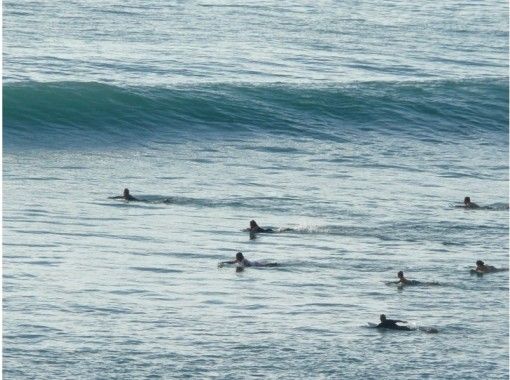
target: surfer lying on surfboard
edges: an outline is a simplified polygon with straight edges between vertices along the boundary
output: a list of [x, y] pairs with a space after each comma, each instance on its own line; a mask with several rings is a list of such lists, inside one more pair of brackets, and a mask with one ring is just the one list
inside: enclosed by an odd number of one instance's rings
[[397, 325], [397, 323], [407, 323], [406, 321], [396, 320], [387, 319], [385, 315], [386, 314], [381, 314], [380, 316], [380, 320], [381, 322], [375, 327], [380, 328], [382, 328], [398, 330], [403, 330], [410, 331], [411, 329], [410, 327], [406, 326]]
[[459, 208], [476, 209], [480, 208], [481, 207], [477, 204], [473, 202], [471, 202], [471, 200], [469, 196], [467, 196], [464, 198], [463, 205], [456, 205], [455, 207]]
[[403, 271], [400, 271], [396, 274], [400, 281], [390, 281], [385, 283], [388, 285], [392, 285], [397, 284], [397, 287], [401, 289], [405, 286], [415, 286], [415, 285], [419, 286], [423, 285], [424, 286], [436, 286], [441, 285], [437, 282], [425, 282], [414, 280], [410, 280], [405, 277]]
[[245, 230], [251, 233], [270, 233], [274, 232], [273, 229], [269, 228], [265, 229], [260, 227], [255, 220], [251, 220], [250, 223], [250, 227]]
[[244, 230], [244, 231], [248, 231], [250, 235], [250, 239], [252, 240], [256, 238], [256, 234], [259, 233], [274, 233], [273, 229], [269, 228], [265, 229], [259, 226], [255, 220], [251, 220], [250, 223], [250, 227]]
[[372, 328], [384, 329], [395, 330], [412, 331], [417, 330], [422, 331], [428, 333], [439, 333], [438, 329], [433, 327], [419, 326], [401, 326], [396, 323], [408, 323], [407, 321], [393, 320], [387, 319], [385, 315], [381, 313], [380, 318], [381, 322], [378, 324], [368, 322], [368, 326]]
[[471, 270], [472, 273], [487, 273], [503, 271], [508, 271], [508, 268], [501, 268], [499, 269], [493, 266], [487, 265], [481, 260], [476, 261], [476, 268]]
[[250, 261], [245, 258], [242, 252], [238, 252], [237, 251], [235, 260], [229, 261], [220, 262], [218, 265], [219, 269], [220, 268], [227, 264], [232, 265], [237, 265], [237, 266], [242, 268], [247, 267], [273, 267], [279, 265], [276, 263], [269, 263], [254, 261]]
[[140, 200], [130, 195], [129, 190], [128, 188], [125, 188], [123, 192], [123, 195], [119, 196], [108, 197], [111, 199], [124, 199], [130, 201], [138, 201]]
[[406, 278], [405, 277], [403, 271], [399, 271], [397, 275], [397, 276], [399, 279], [399, 281], [395, 283], [402, 285], [419, 285], [420, 283], [419, 281], [413, 280], [409, 280]]
[[473, 202], [471, 202], [471, 200], [469, 196], [466, 196], [464, 199], [464, 206], [460, 206], [462, 207], [474, 209], [475, 208], [480, 208], [480, 206]]

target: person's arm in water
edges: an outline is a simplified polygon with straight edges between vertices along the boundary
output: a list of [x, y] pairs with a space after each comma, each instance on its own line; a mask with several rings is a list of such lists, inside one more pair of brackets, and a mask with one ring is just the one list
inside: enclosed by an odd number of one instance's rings
[[130, 201], [138, 201], [140, 200], [134, 197], [129, 194], [125, 195], [115, 196], [109, 197], [109, 199], [124, 199]]
[[236, 259], [231, 261], [226, 261], [218, 263], [218, 267], [221, 268], [225, 265], [232, 265], [237, 263]]
[[387, 328], [394, 329], [399, 327], [399, 325], [397, 325], [398, 322], [403, 323], [407, 323], [406, 321], [396, 320], [386, 319], [377, 325], [377, 327], [382, 328]]

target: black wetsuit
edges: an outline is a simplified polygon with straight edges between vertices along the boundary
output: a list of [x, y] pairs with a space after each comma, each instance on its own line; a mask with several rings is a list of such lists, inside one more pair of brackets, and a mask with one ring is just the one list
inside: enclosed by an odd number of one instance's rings
[[402, 322], [404, 321], [387, 319], [376, 326], [378, 327], [376, 328], [383, 328], [399, 330], [405, 330], [410, 331], [411, 329], [407, 326], [401, 326], [397, 325], [397, 322]]
[[112, 199], [124, 199], [130, 201], [138, 201], [140, 200], [130, 195], [129, 194], [126, 198], [126, 196], [122, 195], [123, 196], [114, 196], [109, 198]]
[[249, 229], [251, 230], [249, 231], [252, 233], [271, 233], [274, 231], [271, 229], [264, 229], [258, 226], [254, 228]]

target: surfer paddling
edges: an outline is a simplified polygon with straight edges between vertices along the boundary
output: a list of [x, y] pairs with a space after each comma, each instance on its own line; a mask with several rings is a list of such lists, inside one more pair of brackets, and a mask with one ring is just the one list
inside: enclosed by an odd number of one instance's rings
[[123, 192], [123, 195], [119, 196], [110, 197], [110, 199], [124, 199], [130, 201], [138, 201], [140, 200], [130, 195], [129, 190], [128, 188], [125, 188]]
[[471, 270], [472, 273], [487, 273], [503, 271], [508, 271], [508, 268], [501, 268], [499, 269], [493, 266], [487, 265], [481, 260], [476, 261], [476, 268]]
[[397, 275], [397, 277], [400, 279], [396, 283], [400, 285], [416, 285], [420, 284], [420, 282], [415, 280], [408, 280], [404, 275], [403, 271], [399, 271]]
[[251, 220], [250, 223], [250, 227], [244, 230], [249, 232], [250, 238], [252, 240], [256, 238], [256, 234], [259, 233], [274, 233], [273, 229], [268, 228], [266, 229], [259, 226], [255, 220]]
[[246, 230], [249, 231], [251, 233], [270, 233], [274, 232], [273, 230], [269, 228], [265, 229], [260, 227], [255, 220], [251, 220], [250, 223], [250, 227]]
[[241, 252], [237, 252], [234, 260], [221, 262], [218, 265], [219, 268], [221, 268], [225, 265], [237, 265], [237, 266], [242, 268], [249, 267], [273, 267], [279, 265], [276, 263], [269, 263], [254, 261], [250, 261], [244, 257], [243, 253]]
[[381, 322], [375, 327], [380, 328], [399, 330], [403, 330], [410, 331], [411, 329], [407, 326], [396, 325], [398, 324], [396, 323], [407, 323], [407, 321], [406, 321], [387, 319], [384, 313], [380, 315], [380, 320]]
[[480, 206], [473, 202], [471, 202], [471, 200], [469, 196], [466, 196], [464, 199], [464, 206], [460, 206], [463, 207], [473, 209], [480, 208]]

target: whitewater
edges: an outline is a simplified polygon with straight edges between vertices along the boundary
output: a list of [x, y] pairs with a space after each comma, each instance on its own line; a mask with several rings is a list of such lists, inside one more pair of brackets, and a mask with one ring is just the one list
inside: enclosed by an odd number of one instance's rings
[[[476, 260], [508, 269], [508, 102], [508, 4], [504, 1], [434, 1], [422, 4], [399, 1], [242, 2], [231, 0], [195, 1], [3, 1], [3, 376], [7, 379], [69, 378], [318, 379], [394, 378], [508, 379], [508, 272], [471, 275]], [[240, 250], [248, 260], [278, 262], [278, 267], [237, 269], [217, 263], [233, 259]], [[369, 327], [382, 315], [409, 322], [414, 331], [382, 331]], [[245, 230], [252, 219], [276, 232], [251, 236]], [[392, 283], [400, 270], [422, 285], [400, 287]], [[141, 202], [110, 199], [126, 189]], [[465, 195], [482, 207], [475, 209], [460, 208]], [[429, 334], [419, 328], [435, 327], [439, 333]]]

